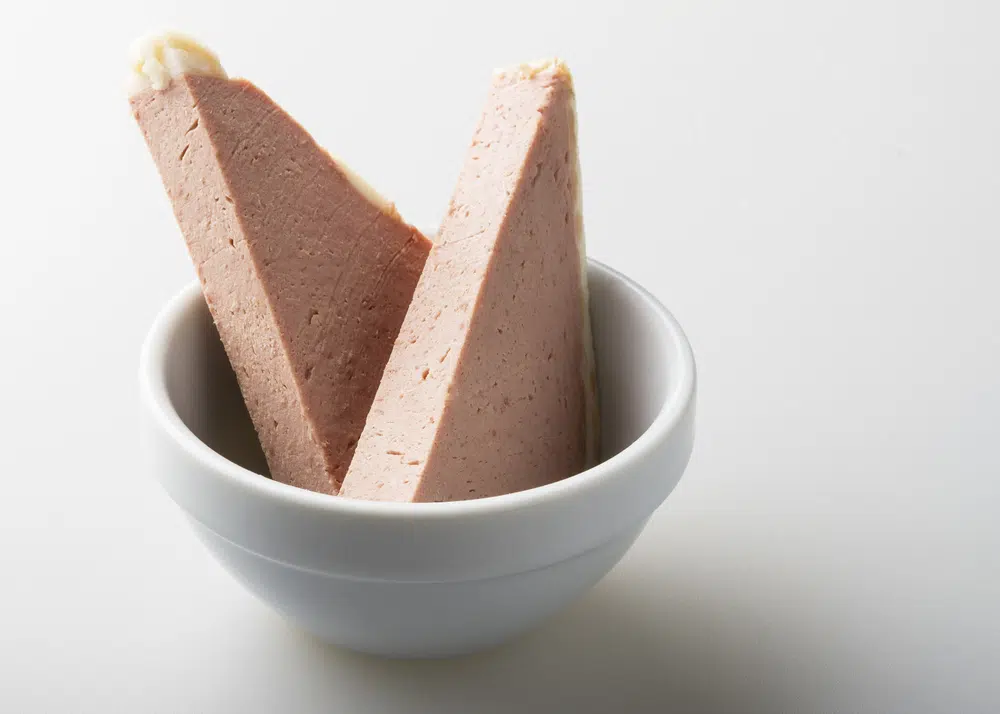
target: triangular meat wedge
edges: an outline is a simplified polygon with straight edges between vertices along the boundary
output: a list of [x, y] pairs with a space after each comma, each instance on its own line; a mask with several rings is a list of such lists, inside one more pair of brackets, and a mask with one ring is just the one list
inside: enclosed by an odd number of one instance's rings
[[299, 124], [249, 81], [227, 78], [215, 56], [184, 37], [170, 35], [146, 41], [137, 51], [131, 106], [158, 168], [203, 287], [205, 297], [238, 380], [274, 479], [319, 492], [337, 494], [430, 247], [430, 241], [399, 218], [393, 207], [323, 150]]
[[597, 453], [596, 390], [587, 299], [586, 269], [582, 227], [573, 84], [566, 66], [556, 60], [497, 73], [448, 211], [419, 282], [340, 493], [345, 497], [399, 501], [444, 501], [485, 497], [526, 489], [573, 475], [595, 462]]

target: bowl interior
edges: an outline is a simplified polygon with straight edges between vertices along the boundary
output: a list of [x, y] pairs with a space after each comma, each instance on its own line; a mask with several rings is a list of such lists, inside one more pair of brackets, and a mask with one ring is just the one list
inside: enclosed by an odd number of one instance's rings
[[[652, 423], [679, 383], [678, 365], [682, 363], [679, 341], [670, 337], [662, 310], [654, 299], [629, 280], [593, 260], [589, 266], [590, 303], [597, 365], [601, 416], [601, 460], [607, 460], [634, 442]], [[175, 322], [175, 334], [170, 335], [165, 362], [167, 395], [181, 420], [196, 437], [225, 458], [257, 474], [268, 475], [267, 465], [238, 387], [237, 381], [200, 292], [191, 291], [183, 310], [187, 313]]]

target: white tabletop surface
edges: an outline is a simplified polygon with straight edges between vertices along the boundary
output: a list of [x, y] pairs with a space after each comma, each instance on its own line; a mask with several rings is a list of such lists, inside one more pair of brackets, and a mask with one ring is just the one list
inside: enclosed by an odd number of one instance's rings
[[[796, 0], [565, 3], [561, 2], [190, 2], [5, 3], [0, 11], [2, 259], [0, 263], [0, 425], [4, 495], [0, 499], [0, 712], [802, 712], [996, 712], [1000, 706], [1000, 17], [997, 2], [803, 2]], [[231, 73], [252, 78], [389, 197], [417, 225], [434, 225], [445, 208], [493, 67], [553, 53], [566, 57], [577, 76], [589, 252], [645, 284], [669, 306], [689, 332], [700, 368], [699, 435], [688, 472], [624, 561], [584, 599], [528, 637], [487, 654], [447, 662], [386, 662], [324, 647], [288, 626], [223, 573], [189, 533], [179, 512], [137, 464], [135, 363], [144, 332], [161, 303], [194, 276], [169, 207], [122, 94], [126, 47], [134, 35], [163, 26], [188, 29], [217, 49]]]

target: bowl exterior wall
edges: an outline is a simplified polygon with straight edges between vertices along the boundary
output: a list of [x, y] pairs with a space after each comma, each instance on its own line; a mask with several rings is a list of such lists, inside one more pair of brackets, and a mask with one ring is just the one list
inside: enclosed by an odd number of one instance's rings
[[644, 521], [596, 549], [541, 569], [478, 580], [436, 583], [401, 582], [353, 579], [298, 569], [241, 549], [191, 518], [192, 527], [205, 546], [233, 577], [261, 600], [297, 626], [324, 641], [356, 651], [393, 658], [423, 658], [457, 656], [496, 646], [529, 630], [576, 599], [601, 579], [621, 558], [642, 530]]

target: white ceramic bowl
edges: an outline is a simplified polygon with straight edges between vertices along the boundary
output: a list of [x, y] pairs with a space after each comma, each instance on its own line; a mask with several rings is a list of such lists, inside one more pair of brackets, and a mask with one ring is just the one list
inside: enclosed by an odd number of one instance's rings
[[602, 415], [603, 463], [583, 473], [542, 487], [502, 496], [462, 502], [419, 504], [380, 503], [341, 499], [287, 486], [260, 475], [266, 469], [233, 376], [197, 284], [188, 286], [163, 309], [145, 340], [140, 367], [144, 449], [153, 474], [189, 518], [192, 528], [216, 559], [249, 590], [293, 622], [322, 639], [355, 650], [395, 657], [449, 656], [492, 646], [530, 629], [594, 585], [620, 559], [682, 475], [692, 450], [694, 433], [695, 367], [690, 347], [679, 325], [654, 297], [621, 274], [591, 260], [589, 274]]

